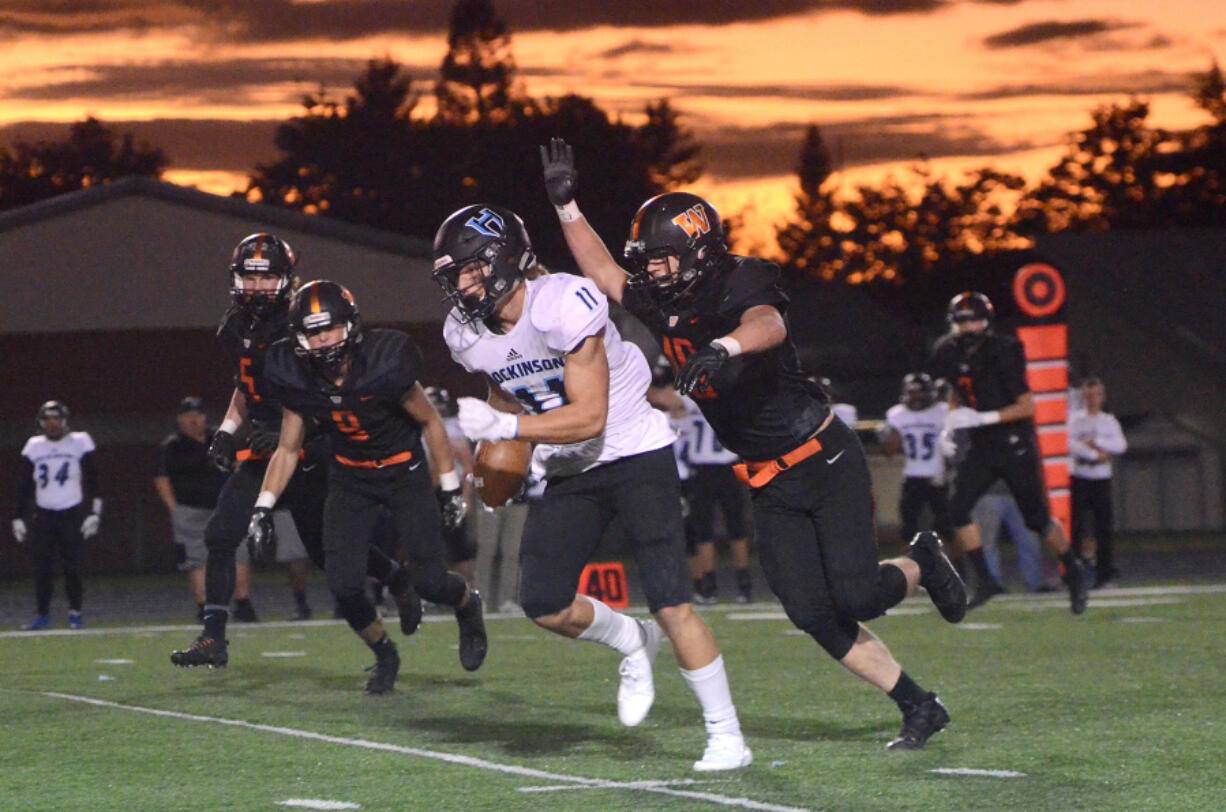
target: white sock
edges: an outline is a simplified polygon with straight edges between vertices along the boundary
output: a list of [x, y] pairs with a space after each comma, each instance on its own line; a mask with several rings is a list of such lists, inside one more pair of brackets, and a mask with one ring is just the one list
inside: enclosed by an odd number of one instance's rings
[[594, 617], [591, 625], [581, 633], [578, 639], [586, 640], [600, 644], [612, 649], [626, 657], [644, 647], [644, 637], [640, 624], [629, 616], [615, 612], [606, 605], [585, 595], [580, 595], [593, 605]]
[[720, 734], [733, 734], [740, 735], [741, 731], [735, 707], [732, 701], [722, 654], [706, 666], [692, 671], [681, 668], [681, 673], [702, 707], [706, 729], [709, 735]]

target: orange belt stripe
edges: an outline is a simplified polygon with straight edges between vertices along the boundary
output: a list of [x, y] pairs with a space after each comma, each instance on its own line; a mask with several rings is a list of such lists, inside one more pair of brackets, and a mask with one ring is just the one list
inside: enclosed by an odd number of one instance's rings
[[338, 462], [348, 467], [372, 469], [381, 468], [403, 463], [410, 460], [414, 457], [410, 451], [405, 451], [390, 457], [379, 460], [353, 460], [338, 454], [334, 456]]
[[779, 473], [818, 453], [822, 448], [821, 442], [815, 437], [780, 457], [766, 462], [747, 461], [733, 466], [734, 473], [741, 482], [753, 488], [758, 488], [767, 484]]

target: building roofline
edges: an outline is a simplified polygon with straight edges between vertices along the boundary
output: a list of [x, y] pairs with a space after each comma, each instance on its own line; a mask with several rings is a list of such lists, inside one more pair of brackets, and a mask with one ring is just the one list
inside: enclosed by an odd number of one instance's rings
[[0, 213], [0, 232], [36, 223], [102, 204], [109, 201], [131, 196], [152, 198], [212, 213], [268, 223], [280, 228], [291, 229], [416, 258], [429, 258], [432, 250], [428, 241], [322, 216], [314, 216], [266, 204], [251, 203], [239, 197], [222, 196], [146, 177], [131, 176], [91, 188], [75, 191]]

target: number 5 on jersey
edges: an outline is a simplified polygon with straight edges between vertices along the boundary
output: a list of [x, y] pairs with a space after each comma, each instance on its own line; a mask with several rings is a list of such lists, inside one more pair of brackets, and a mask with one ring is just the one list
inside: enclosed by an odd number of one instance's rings
[[331, 416], [338, 429], [352, 440], [356, 442], [364, 442], [368, 440], [369, 436], [360, 424], [358, 418], [351, 411], [332, 411]]

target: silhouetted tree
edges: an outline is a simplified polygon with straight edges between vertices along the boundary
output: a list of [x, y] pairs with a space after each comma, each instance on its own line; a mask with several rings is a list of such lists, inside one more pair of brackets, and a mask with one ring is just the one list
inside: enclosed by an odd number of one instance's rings
[[449, 49], [442, 63], [435, 91], [438, 106], [437, 115], [440, 121], [450, 124], [474, 124], [479, 122], [502, 121], [531, 106], [531, 102], [515, 83], [516, 66], [511, 49], [511, 36], [506, 22], [499, 17], [490, 0], [459, 0], [452, 9], [448, 38]]
[[17, 207], [65, 193], [95, 186], [129, 176], [160, 177], [169, 162], [162, 150], [142, 142], [136, 142], [130, 133], [121, 138], [95, 118], [91, 117], [71, 125], [68, 137], [64, 142], [41, 141], [36, 143], [17, 142], [12, 152], [0, 148], [0, 209]]
[[802, 145], [797, 170], [800, 192], [796, 197], [796, 218], [776, 228], [776, 238], [784, 262], [803, 275], [831, 279], [838, 273], [836, 262], [841, 262], [840, 236], [830, 222], [836, 210], [830, 190], [824, 187], [833, 173], [833, 162], [818, 125], [809, 125]]

